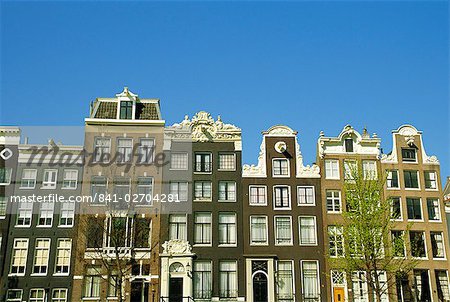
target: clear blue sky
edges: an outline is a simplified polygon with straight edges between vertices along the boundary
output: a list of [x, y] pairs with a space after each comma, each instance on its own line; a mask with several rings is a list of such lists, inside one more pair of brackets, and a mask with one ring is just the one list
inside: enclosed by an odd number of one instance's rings
[[284, 123], [298, 131], [302, 151], [307, 164], [315, 161], [316, 141], [321, 129], [328, 135], [337, 135], [347, 122], [359, 130], [365, 126], [383, 138], [382, 146], [387, 153], [391, 148], [391, 130], [408, 122], [423, 130], [427, 152], [438, 156], [442, 164], [442, 176], [450, 175], [449, 131], [449, 38], [448, 1], [306, 2], [131, 2], [90, 2], [1, 2], [1, 123], [8, 125], [82, 125], [91, 101], [96, 97], [110, 97], [126, 86], [143, 97], [161, 98], [164, 117], [170, 125], [199, 110], [208, 110], [215, 116], [220, 113], [224, 121], [238, 125], [243, 129], [244, 162], [255, 163], [261, 139], [260, 132], [275, 124]]

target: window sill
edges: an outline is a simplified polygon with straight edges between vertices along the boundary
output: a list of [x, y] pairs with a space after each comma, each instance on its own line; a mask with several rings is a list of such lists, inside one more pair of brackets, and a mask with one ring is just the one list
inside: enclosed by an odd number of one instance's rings
[[249, 203], [249, 206], [267, 206], [267, 203], [261, 204], [263, 203], [259, 204], [253, 204]]
[[32, 277], [46, 277], [47, 275], [47, 273], [43, 274], [45, 273], [33, 273], [29, 275]]
[[237, 244], [219, 244], [218, 247], [221, 248], [236, 247], [237, 247]]
[[69, 187], [61, 187], [62, 190], [76, 190], [77, 188], [76, 186], [75, 188]]
[[386, 187], [387, 190], [400, 190], [400, 187]]
[[59, 277], [68, 276], [71, 274], [69, 273], [54, 273], [53, 276]]
[[268, 246], [268, 243], [250, 243], [250, 246]]
[[297, 206], [304, 207], [312, 207], [316, 206], [315, 202], [314, 204], [305, 204], [299, 203], [301, 204], [297, 204]]
[[342, 214], [342, 211], [328, 211], [325, 213], [330, 214]]
[[14, 277], [25, 276], [25, 273], [12, 273], [8, 274], [8, 277]]
[[35, 189], [35, 185], [34, 187], [19, 187], [19, 189], [24, 190], [30, 190]]
[[36, 225], [36, 228], [52, 228], [52, 225]]
[[15, 225], [16, 228], [31, 228], [31, 225]]
[[299, 246], [306, 247], [315, 247], [319, 245], [316, 243], [312, 244], [299, 244]]
[[234, 203], [237, 201], [235, 200], [218, 200], [218, 202], [225, 203]]
[[220, 168], [216, 171], [225, 172], [235, 172], [238, 170], [234, 169], [220, 169]]
[[200, 243], [195, 243], [194, 242], [193, 247], [212, 247], [212, 244], [210, 243], [206, 244]]
[[405, 190], [416, 191], [420, 191], [421, 190], [420, 186], [419, 188], [411, 188], [405, 187]]

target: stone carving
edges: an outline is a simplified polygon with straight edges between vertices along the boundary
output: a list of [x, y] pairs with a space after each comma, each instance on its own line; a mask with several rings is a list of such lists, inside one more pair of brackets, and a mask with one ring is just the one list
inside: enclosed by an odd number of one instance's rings
[[434, 156], [425, 156], [424, 159], [424, 163], [428, 163], [439, 164], [439, 161], [436, 156], [432, 155]]
[[243, 167], [243, 176], [246, 177], [265, 177], [266, 175], [265, 160], [265, 147], [264, 142], [265, 144], [264, 138], [260, 146], [260, 151], [258, 157], [258, 164], [256, 165], [252, 165], [244, 164]]
[[177, 239], [174, 239], [167, 241], [162, 244], [164, 254], [168, 254], [172, 255], [176, 254], [180, 255], [181, 254], [190, 254], [192, 253], [192, 249], [188, 241]]

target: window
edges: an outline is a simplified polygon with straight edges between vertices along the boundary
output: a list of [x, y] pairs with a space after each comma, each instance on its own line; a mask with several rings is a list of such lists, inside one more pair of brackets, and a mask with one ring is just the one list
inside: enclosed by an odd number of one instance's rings
[[11, 181], [12, 169], [13, 168], [9, 168], [1, 167], [0, 170], [0, 185], [9, 185]]
[[318, 266], [318, 261], [301, 261], [302, 277], [303, 301], [318, 301], [320, 297], [319, 275]]
[[[371, 274], [372, 276], [372, 280], [375, 280], [375, 274], [377, 274], [378, 275], [379, 285], [381, 292], [380, 302], [389, 302], [388, 293], [387, 279], [387, 275], [385, 271], [372, 271]], [[377, 301], [376, 298], [376, 294], [375, 290], [372, 289], [372, 293], [373, 301]]]
[[20, 202], [18, 206], [18, 212], [17, 217], [16, 226], [31, 226], [33, 203], [31, 202]]
[[138, 152], [138, 159], [139, 163], [144, 163], [148, 164], [153, 162], [154, 160], [155, 144], [155, 140], [151, 138], [141, 138]]
[[357, 172], [357, 162], [354, 160], [344, 160], [344, 179], [347, 180], [354, 180], [355, 176]]
[[29, 302], [44, 302], [45, 300], [45, 290], [43, 289], [31, 289], [30, 291], [30, 295]]
[[406, 255], [405, 248], [406, 250], [404, 235], [404, 231], [394, 230], [392, 231], [391, 232], [391, 237], [392, 243], [393, 255], [396, 257], [405, 257]]
[[416, 162], [416, 149], [410, 148], [402, 148], [401, 153], [402, 151], [402, 158], [403, 162]]
[[69, 274], [70, 263], [71, 257], [71, 252], [72, 240], [70, 239], [58, 239], [57, 242], [56, 260], [55, 267], [55, 274]]
[[407, 274], [402, 274], [400, 271], [395, 278], [396, 286], [396, 293], [397, 301], [400, 302], [414, 301], [413, 296], [411, 289], [411, 285], [409, 281], [408, 276]]
[[410, 235], [411, 253], [413, 257], [420, 258], [427, 258], [426, 254], [425, 237], [424, 232], [418, 231], [410, 231], [409, 233]]
[[194, 224], [194, 243], [197, 244], [211, 244], [211, 239], [212, 235], [211, 231], [212, 225], [212, 220], [211, 213], [209, 212], [203, 212], [201, 213], [195, 213]]
[[211, 200], [212, 196], [212, 189], [211, 187], [212, 185], [210, 181], [196, 181], [195, 184], [195, 190], [194, 192], [196, 201], [197, 200]]
[[363, 167], [363, 171], [364, 179], [370, 180], [374, 180], [377, 179], [377, 171], [376, 162], [371, 160], [364, 160], [362, 163]]
[[433, 258], [438, 258], [442, 259], [445, 258], [444, 242], [443, 235], [441, 232], [430, 232], [431, 241]]
[[330, 256], [333, 257], [343, 257], [344, 255], [344, 242], [343, 231], [343, 227], [339, 226], [328, 226], [329, 249]]
[[121, 217], [115, 216], [107, 219], [107, 225], [108, 229], [106, 230], [107, 234], [106, 233], [107, 239], [106, 237], [108, 247], [127, 247], [131, 245], [129, 241], [132, 219], [133, 218], [125, 217]]
[[188, 153], [171, 153], [170, 169], [177, 170], [187, 170], [188, 168]]
[[134, 221], [134, 246], [137, 248], [150, 248], [151, 244], [151, 240], [150, 233], [151, 235], [152, 222], [150, 218], [140, 217], [136, 217]]
[[338, 190], [326, 190], [327, 211], [329, 213], [340, 213], [342, 208], [341, 201], [341, 192]]
[[170, 182], [170, 194], [179, 201], [187, 201], [188, 199], [188, 183], [186, 182]]
[[249, 200], [249, 204], [252, 205], [267, 205], [267, 200], [266, 187], [264, 186], [250, 186], [249, 189], [250, 193]]
[[130, 162], [132, 158], [133, 140], [128, 138], [118, 138], [117, 143], [117, 162], [121, 163]]
[[235, 154], [229, 153], [222, 153], [224, 154], [219, 154], [219, 169], [221, 170], [234, 171], [236, 168], [236, 163]]
[[435, 198], [427, 198], [427, 202], [428, 218], [431, 221], [439, 221], [441, 220], [440, 213], [439, 200]]
[[9, 289], [7, 292], [7, 302], [22, 302], [22, 298], [23, 290], [21, 289]]
[[76, 189], [77, 187], [78, 170], [64, 170], [62, 188], [67, 189]]
[[387, 188], [399, 188], [398, 170], [391, 170], [387, 172]]
[[425, 184], [425, 188], [427, 189], [431, 189], [436, 190], [437, 188], [437, 181], [436, 172], [434, 171], [425, 171], [424, 174]]
[[353, 152], [353, 139], [351, 138], [346, 138], [345, 141], [345, 152]]
[[316, 217], [314, 216], [300, 216], [299, 219], [299, 241], [300, 245], [317, 245], [317, 234]]
[[203, 299], [207, 300], [211, 298], [212, 292], [212, 274], [211, 270], [212, 270], [210, 261], [194, 261], [193, 272], [194, 299], [199, 299], [199, 300]]
[[220, 261], [219, 266], [219, 294], [221, 298], [233, 298], [237, 297], [238, 293], [237, 280], [237, 265], [236, 261]]
[[52, 294], [52, 298], [51, 302], [67, 302], [67, 289], [53, 289]]
[[431, 302], [431, 288], [428, 270], [413, 270], [414, 274], [414, 281], [416, 289], [416, 293], [417, 301], [426, 302]]
[[292, 237], [292, 220], [290, 216], [276, 216], [275, 219], [275, 245], [292, 245], [293, 242]]
[[104, 224], [104, 219], [99, 217], [90, 217], [87, 222], [86, 241], [86, 248], [102, 248], [103, 244], [103, 234], [105, 230]]
[[[0, 196], [0, 217], [3, 216], [6, 216], [7, 208], [7, 198], [4, 196]], [[5, 217], [1, 217], [3, 218]]]
[[108, 277], [108, 297], [118, 297], [119, 292], [118, 287], [121, 286], [119, 282], [119, 277], [117, 271], [113, 270], [109, 276]]
[[33, 270], [33, 274], [47, 274], [48, 265], [50, 248], [50, 239], [36, 239], [35, 248], [34, 261]]
[[354, 300], [352, 301], [359, 302], [365, 302], [369, 301], [368, 292], [368, 286], [367, 284], [366, 273], [362, 271], [355, 271], [357, 272], [352, 272], [352, 281]]
[[92, 178], [91, 183], [91, 196], [93, 200], [93, 202], [99, 202], [106, 195], [107, 187], [107, 181], [106, 177], [100, 176], [96, 176]]
[[298, 199], [298, 205], [315, 205], [314, 187], [312, 186], [307, 186], [309, 187], [303, 186], [299, 187], [301, 186], [297, 187]]
[[23, 189], [34, 189], [36, 184], [37, 172], [37, 170], [33, 169], [24, 169], [22, 172], [22, 176], [20, 188]]
[[100, 297], [100, 289], [101, 277], [99, 272], [99, 268], [91, 267], [87, 269], [86, 274], [84, 280], [84, 297], [90, 298], [99, 297]]
[[153, 178], [151, 177], [138, 177], [137, 186], [137, 193], [139, 196], [139, 198], [143, 197], [143, 201], [151, 204], [153, 201], [153, 193], [152, 195], [153, 189]]
[[407, 204], [407, 211], [408, 219], [413, 220], [422, 220], [422, 216], [421, 201], [419, 198], [407, 198], [409, 197], [406, 198]]
[[130, 188], [130, 178], [124, 177], [115, 177], [113, 185], [114, 185], [113, 190], [113, 194], [116, 196], [113, 196], [114, 200], [120, 201], [124, 201], [129, 200]]
[[413, 171], [405, 170], [404, 172], [404, 176], [405, 188], [419, 188], [418, 175], [418, 171]]
[[211, 172], [212, 170], [212, 157], [211, 153], [196, 153], [195, 156], [195, 167], [194, 171], [197, 172]]
[[284, 302], [290, 301], [294, 301], [294, 289], [293, 268], [292, 261], [278, 261], [277, 264], [277, 301]]
[[435, 270], [435, 277], [437, 286], [437, 290], [439, 301], [450, 301], [449, 282], [448, 278], [448, 274], [446, 270]]
[[265, 216], [251, 216], [250, 219], [250, 238], [251, 236], [250, 243], [252, 245], [266, 245], [268, 242], [268, 238], [267, 240], [268, 235], [267, 222], [267, 217]]
[[274, 189], [274, 205], [275, 209], [280, 209], [285, 208], [289, 209], [290, 207], [290, 187], [286, 186], [275, 186]]
[[95, 139], [94, 148], [94, 162], [108, 162], [110, 157], [111, 139], [109, 138], [100, 137], [96, 137]]
[[133, 102], [131, 101], [121, 101], [120, 104], [120, 119], [132, 119], [132, 114]]
[[401, 201], [400, 197], [391, 197], [391, 218], [395, 220], [402, 220], [402, 212]]
[[15, 239], [14, 239], [12, 255], [12, 259], [10, 271], [10, 274], [23, 275], [25, 274], [26, 265], [28, 249], [28, 239], [17, 238]]
[[286, 159], [273, 159], [273, 165], [272, 170], [273, 176], [288, 176], [289, 174], [289, 161]]
[[338, 179], [340, 178], [339, 171], [339, 161], [337, 160], [325, 160], [325, 175], [326, 179]]
[[187, 238], [187, 228], [186, 215], [182, 214], [171, 214], [169, 217], [169, 238], [172, 239], [186, 240]]
[[46, 169], [45, 171], [44, 169], [44, 176], [41, 189], [52, 189], [56, 188], [57, 180], [57, 170], [50, 170]]
[[219, 184], [219, 201], [236, 201], [236, 184], [235, 182], [225, 181], [220, 181]]
[[52, 225], [54, 209], [54, 203], [46, 202], [44, 202], [40, 204], [40, 208], [38, 220], [38, 226], [42, 226], [51, 227]]
[[237, 242], [237, 235], [236, 214], [234, 213], [219, 213], [219, 245], [235, 245]]

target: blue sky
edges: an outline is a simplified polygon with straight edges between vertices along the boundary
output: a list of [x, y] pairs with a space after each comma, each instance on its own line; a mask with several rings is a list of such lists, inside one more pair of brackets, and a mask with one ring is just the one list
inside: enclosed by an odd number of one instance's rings
[[275, 124], [283, 123], [298, 131], [302, 151], [307, 164], [315, 161], [316, 141], [321, 129], [328, 135], [337, 135], [347, 123], [360, 130], [366, 125], [370, 133], [376, 132], [383, 139], [382, 146], [386, 153], [391, 149], [391, 130], [405, 123], [411, 123], [423, 131], [427, 152], [438, 156], [442, 164], [442, 176], [450, 175], [449, 126], [448, 1], [306, 2], [58, 2], [3, 2], [1, 9], [1, 125], [45, 125], [70, 126], [83, 125], [83, 118], [88, 114], [89, 102], [96, 97], [111, 97], [125, 86], [142, 97], [155, 97], [161, 99], [164, 118], [171, 124], [200, 110], [210, 111], [214, 116], [220, 114], [225, 122], [236, 124], [243, 129], [244, 162], [254, 163], [258, 154], [262, 131]]

